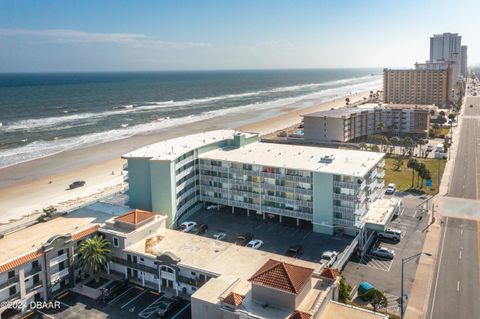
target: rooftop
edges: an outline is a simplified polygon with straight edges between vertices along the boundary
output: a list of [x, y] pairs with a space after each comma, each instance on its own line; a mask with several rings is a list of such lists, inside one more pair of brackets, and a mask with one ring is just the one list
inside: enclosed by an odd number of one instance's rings
[[379, 105], [378, 103], [367, 103], [356, 106], [339, 108], [305, 114], [304, 117], [323, 117], [340, 118], [350, 116], [350, 115], [373, 110], [392, 109], [416, 109], [427, 110], [431, 109], [434, 105], [426, 105], [404, 104], [383, 104]]
[[378, 199], [372, 203], [371, 203], [368, 211], [365, 217], [365, 222], [370, 224], [374, 224], [384, 226], [391, 220], [394, 210], [402, 201], [398, 198], [385, 198], [381, 199]]
[[155, 214], [151, 212], [135, 209], [135, 210], [115, 218], [116, 221], [119, 221], [125, 223], [136, 225], [151, 218], [155, 216]]
[[[157, 160], [173, 160], [186, 153], [200, 147], [224, 140], [233, 138], [237, 131], [233, 130], [215, 130], [213, 131], [203, 132], [201, 133], [183, 136], [163, 141], [143, 147], [123, 155], [122, 158], [128, 159], [131, 158], [149, 158]], [[253, 136], [255, 134], [249, 133], [241, 133], [247, 135], [247, 137]]]
[[236, 148], [224, 147], [201, 154], [199, 157], [205, 159], [218, 160], [222, 160], [241, 163], [255, 164], [274, 167], [294, 169], [317, 172], [353, 176], [364, 176], [384, 157], [384, 153], [369, 152], [363, 151], [339, 149], [314, 147], [310, 146], [293, 145], [256, 142], [240, 148]]
[[325, 308], [322, 314], [318, 319], [349, 319], [353, 318], [358, 319], [386, 319], [389, 317], [383, 314], [377, 313], [357, 307], [340, 303], [334, 301], [330, 301]]
[[289, 264], [284, 262], [280, 262], [272, 259], [269, 259], [248, 281], [265, 286], [271, 287], [292, 293], [297, 294], [301, 291], [307, 281], [313, 272], [313, 269]]
[[[103, 223], [110, 218], [114, 213], [119, 211], [118, 206], [110, 205], [114, 207], [111, 211], [108, 204], [101, 206], [93, 204], [75, 211], [69, 214], [58, 217], [43, 223], [39, 223], [18, 231], [11, 233], [0, 239], [0, 264], [1, 264], [39, 249], [45, 243], [51, 238], [57, 235], [72, 234], [78, 237], [81, 232], [88, 232], [92, 226]], [[103, 209], [99, 210], [100, 207]]]

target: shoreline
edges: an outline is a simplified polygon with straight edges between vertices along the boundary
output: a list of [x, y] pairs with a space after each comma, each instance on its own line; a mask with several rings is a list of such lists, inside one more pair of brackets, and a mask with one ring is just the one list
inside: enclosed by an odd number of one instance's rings
[[[0, 169], [0, 229], [10, 223], [31, 220], [40, 214], [43, 208], [54, 205], [60, 211], [70, 209], [95, 198], [100, 198], [119, 191], [125, 187], [123, 165], [126, 161], [119, 157], [124, 154], [143, 146], [179, 136], [198, 132], [226, 128], [255, 132], [264, 135], [293, 126], [301, 121], [301, 115], [312, 112], [345, 106], [344, 98], [349, 97], [352, 102], [361, 101], [364, 96], [368, 97], [369, 91], [344, 96], [309, 107], [303, 108], [284, 107], [272, 114], [271, 110], [260, 116], [242, 113], [216, 117], [144, 135], [137, 135], [123, 139], [78, 149], [70, 150], [45, 157], [17, 164]], [[69, 184], [76, 180], [86, 180], [86, 186], [73, 190], [67, 190]]]

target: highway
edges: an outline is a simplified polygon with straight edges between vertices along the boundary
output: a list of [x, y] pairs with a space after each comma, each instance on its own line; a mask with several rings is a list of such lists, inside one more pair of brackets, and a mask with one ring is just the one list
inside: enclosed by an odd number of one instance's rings
[[[429, 303], [429, 308], [426, 319], [454, 319], [480, 318], [480, 263], [479, 259], [480, 235], [480, 225], [479, 221], [445, 217], [442, 232], [438, 260], [434, 274]], [[480, 177], [480, 119], [480, 97], [466, 96], [465, 107], [459, 141], [452, 142], [459, 143], [451, 181], [448, 192], [448, 197], [464, 198], [478, 200], [480, 192], [478, 185]]]

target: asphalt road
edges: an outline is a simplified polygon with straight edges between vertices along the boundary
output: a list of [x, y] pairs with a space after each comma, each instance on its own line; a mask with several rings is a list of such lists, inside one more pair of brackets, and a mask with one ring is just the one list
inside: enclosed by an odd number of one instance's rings
[[[480, 263], [479, 259], [480, 223], [477, 221], [447, 217], [445, 221], [439, 254], [439, 261], [436, 266], [432, 288], [427, 319], [447, 319], [480, 318]], [[450, 197], [464, 198], [478, 200], [480, 191], [478, 184], [480, 169], [480, 158], [476, 155], [480, 155], [480, 97], [467, 97], [459, 141], [452, 141], [459, 143], [451, 182], [448, 193]]]

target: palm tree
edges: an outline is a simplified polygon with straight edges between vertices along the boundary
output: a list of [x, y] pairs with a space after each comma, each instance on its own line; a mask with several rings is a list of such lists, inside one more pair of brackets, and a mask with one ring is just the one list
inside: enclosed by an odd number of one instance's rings
[[377, 127], [377, 131], [378, 130], [381, 132], [383, 132], [385, 126], [383, 122], [379, 122], [377, 125], [376, 129]]
[[359, 146], [360, 150], [366, 150], [367, 146], [367, 144], [363, 142], [359, 143]]
[[96, 282], [98, 282], [100, 278], [99, 276], [102, 271], [106, 271], [108, 267], [108, 263], [112, 260], [112, 256], [110, 248], [110, 242], [98, 235], [96, 235], [92, 238], [90, 238], [81, 243], [79, 249], [79, 253], [78, 266], [85, 272], [93, 276], [94, 276]]
[[417, 160], [413, 158], [411, 158], [408, 160], [407, 167], [411, 169], [412, 169], [412, 178], [411, 187], [413, 187], [414, 183], [415, 170], [416, 170], [419, 164]]
[[419, 146], [419, 156], [421, 156], [422, 150], [422, 146], [425, 145], [425, 140], [423, 138], [419, 138], [421, 139], [418, 139], [417, 143]]

